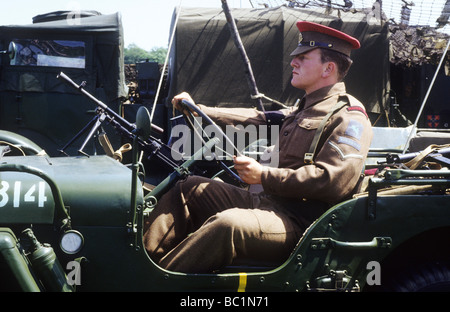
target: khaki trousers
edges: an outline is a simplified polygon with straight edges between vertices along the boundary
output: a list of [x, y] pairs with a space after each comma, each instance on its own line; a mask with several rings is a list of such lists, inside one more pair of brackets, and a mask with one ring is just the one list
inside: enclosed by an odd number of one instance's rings
[[274, 262], [279, 265], [288, 258], [305, 229], [297, 223], [293, 215], [279, 204], [262, 194], [255, 194], [234, 186], [218, 181], [196, 176], [191, 176], [184, 180], [177, 182], [175, 186], [161, 197], [156, 207], [145, 221], [144, 234], [144, 244], [151, 258], [162, 267], [174, 271], [190, 273], [205, 273], [214, 271], [228, 265], [245, 262]]

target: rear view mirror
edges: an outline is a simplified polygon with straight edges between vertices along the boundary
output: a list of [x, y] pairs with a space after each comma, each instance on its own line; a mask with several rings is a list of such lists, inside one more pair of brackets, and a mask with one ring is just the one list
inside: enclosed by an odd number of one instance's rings
[[10, 42], [9, 47], [8, 45], [8, 50], [0, 51], [0, 54], [8, 54], [10, 59], [13, 59], [16, 53], [16, 46], [14, 42]]
[[8, 49], [9, 58], [12, 59], [15, 57], [16, 51], [16, 46], [14, 42], [10, 42]]
[[151, 126], [151, 122], [150, 115], [147, 109], [143, 106], [141, 106], [138, 110], [136, 117], [136, 126], [139, 132], [141, 139], [146, 140], [150, 137]]

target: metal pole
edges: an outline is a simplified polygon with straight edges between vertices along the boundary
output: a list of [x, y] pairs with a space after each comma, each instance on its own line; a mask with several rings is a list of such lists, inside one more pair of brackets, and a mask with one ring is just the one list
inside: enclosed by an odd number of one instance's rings
[[182, 0], [180, 0], [180, 2], [178, 8], [176, 17], [172, 31], [169, 44], [168, 49], [163, 67], [162, 69], [160, 78], [159, 83], [155, 97], [153, 106], [151, 112], [150, 117], [150, 121], [152, 122], [156, 108], [157, 103], [159, 95], [161, 89], [165, 71], [167, 66], [168, 61], [172, 46], [175, 33], [177, 27], [178, 21], [181, 11]]
[[264, 106], [260, 97], [258, 97], [259, 93], [251, 66], [250, 61], [247, 55], [241, 39], [234, 19], [232, 16], [231, 12], [226, 0], [221, 0], [223, 9], [233, 38], [236, 45], [238, 49], [245, 66], [246, 66], [247, 81], [252, 93], [252, 98], [255, 98], [260, 109], [265, 112]]
[[417, 128], [417, 125], [425, 105], [427, 100], [435, 81], [442, 64], [446, 56], [450, 43], [450, 39], [447, 44], [446, 48], [443, 53], [442, 57], [438, 66], [436, 70], [433, 78], [428, 89], [417, 116], [414, 124], [412, 128], [407, 141], [405, 145], [404, 149], [402, 153], [404, 154], [409, 146], [410, 141], [415, 133]]

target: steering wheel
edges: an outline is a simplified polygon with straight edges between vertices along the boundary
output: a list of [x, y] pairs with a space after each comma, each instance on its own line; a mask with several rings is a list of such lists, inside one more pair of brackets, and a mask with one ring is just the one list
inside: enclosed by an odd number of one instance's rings
[[[144, 197], [144, 201], [148, 207], [144, 211], [144, 213], [148, 213], [154, 207], [161, 196], [177, 181], [183, 176], [189, 173], [189, 168], [203, 155], [208, 151], [215, 157], [215, 161], [218, 163], [225, 173], [242, 186], [246, 186], [246, 183], [221, 160], [212, 152], [214, 146], [216, 146], [220, 141], [218, 137], [214, 137], [207, 140], [199, 150], [194, 153], [189, 159], [184, 162]], [[192, 126], [195, 120], [192, 111], [196, 112], [200, 116], [218, 131], [234, 148], [238, 155], [242, 155], [222, 130], [203, 112], [194, 104], [183, 99], [182, 104], [188, 108], [188, 116], [186, 116], [188, 124]], [[205, 133], [203, 127], [201, 132]], [[195, 133], [195, 129], [193, 129]], [[202, 141], [204, 141], [202, 137]]]
[[[206, 121], [206, 123], [212, 126], [222, 138], [232, 146], [236, 153], [236, 155], [241, 156], [240, 152], [229, 138], [217, 124], [208, 116], [194, 104], [184, 99], [181, 102], [183, 107], [187, 108], [187, 114], [183, 114], [189, 126], [194, 133], [205, 143], [203, 137], [199, 134], [195, 128], [194, 124], [197, 123], [194, 116], [192, 112], [197, 113], [199, 117]], [[236, 182], [243, 186], [247, 185], [236, 173], [221, 160], [217, 156], [213, 151], [212, 155], [216, 161], [226, 174], [230, 177]], [[202, 133], [206, 135], [206, 132], [204, 131], [204, 127], [201, 127]]]

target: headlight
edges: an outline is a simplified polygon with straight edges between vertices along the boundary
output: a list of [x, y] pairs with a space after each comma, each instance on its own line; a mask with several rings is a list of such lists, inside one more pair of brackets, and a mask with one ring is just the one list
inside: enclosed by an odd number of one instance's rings
[[62, 235], [60, 242], [60, 246], [63, 252], [67, 254], [75, 254], [79, 252], [83, 246], [84, 242], [84, 239], [81, 233], [77, 231], [73, 230], [69, 230]]

